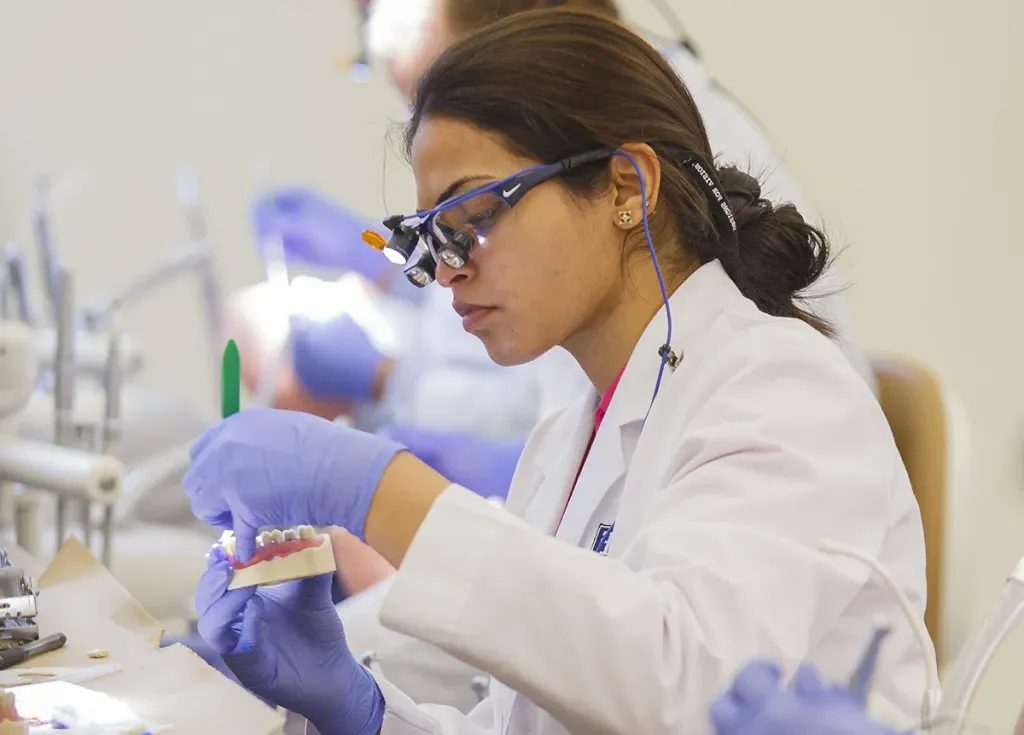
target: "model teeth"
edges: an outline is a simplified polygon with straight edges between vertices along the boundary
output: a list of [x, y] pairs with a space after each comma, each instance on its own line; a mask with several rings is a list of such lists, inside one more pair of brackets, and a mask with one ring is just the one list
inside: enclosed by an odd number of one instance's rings
[[236, 549], [236, 539], [231, 531], [225, 531], [220, 538], [219, 544], [229, 556], [234, 556]]
[[[274, 529], [260, 533], [255, 540], [256, 547], [261, 548], [273, 544], [301, 540], [313, 539], [317, 533], [312, 525], [300, 525], [288, 529]], [[214, 546], [222, 548], [228, 556], [234, 556], [236, 552], [236, 539], [231, 531], [225, 531]]]

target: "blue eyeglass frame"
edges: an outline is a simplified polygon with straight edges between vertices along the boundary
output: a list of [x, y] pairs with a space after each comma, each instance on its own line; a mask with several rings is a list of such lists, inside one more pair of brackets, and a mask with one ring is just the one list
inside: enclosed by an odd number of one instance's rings
[[[439, 259], [433, 238], [446, 235], [446, 229], [439, 225], [435, 227], [434, 221], [437, 215], [482, 194], [496, 192], [505, 205], [511, 208], [520, 202], [525, 195], [538, 186], [581, 166], [609, 160], [616, 154], [613, 150], [601, 149], [565, 158], [553, 164], [542, 164], [528, 168], [498, 181], [487, 184], [451, 198], [428, 210], [411, 215], [390, 219], [386, 225], [394, 231], [403, 225], [414, 231], [429, 249], [436, 263]], [[412, 226], [405, 223], [416, 222]]]

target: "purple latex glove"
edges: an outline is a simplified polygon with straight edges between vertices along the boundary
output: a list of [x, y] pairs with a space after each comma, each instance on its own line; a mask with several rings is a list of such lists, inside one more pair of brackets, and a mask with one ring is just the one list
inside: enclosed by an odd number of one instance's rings
[[353, 658], [331, 596], [332, 575], [328, 574], [270, 587], [251, 587], [227, 590], [233, 571], [221, 548], [215, 548], [210, 554], [208, 568], [199, 583], [195, 599], [200, 634], [244, 686], [258, 696], [305, 717], [323, 735], [375, 735], [383, 724], [385, 700], [372, 675]]
[[368, 336], [351, 317], [344, 315], [327, 322], [298, 324], [293, 329], [292, 348], [293, 369], [299, 381], [312, 396], [324, 399], [368, 401], [374, 399], [374, 389], [378, 373], [386, 358], [374, 348]]
[[520, 456], [526, 443], [522, 440], [494, 440], [463, 432], [439, 431], [397, 425], [385, 428], [380, 433], [405, 446], [416, 456], [449, 480], [466, 488], [483, 497], [505, 500]]
[[217, 423], [191, 446], [191, 465], [182, 482], [195, 517], [220, 530], [232, 530], [236, 538], [236, 557], [245, 562], [253, 555], [258, 528], [267, 526], [280, 528], [301, 524], [341, 527], [364, 539], [366, 515], [383, 474], [402, 446], [379, 436], [352, 429], [306, 413], [266, 409], [246, 409]]
[[312, 190], [295, 187], [276, 191], [259, 199], [252, 209], [252, 223], [258, 244], [273, 236], [280, 236], [287, 261], [319, 267], [356, 272], [375, 282], [379, 282], [395, 267], [379, 252], [366, 245], [361, 238], [362, 232], [368, 229], [380, 232], [382, 226], [328, 200]]
[[861, 704], [843, 688], [825, 684], [814, 669], [806, 667], [799, 668], [788, 691], [782, 687], [780, 667], [768, 662], [756, 661], [747, 666], [739, 673], [731, 686], [712, 703], [710, 716], [717, 735], [895, 735], [894, 731], [870, 720]]

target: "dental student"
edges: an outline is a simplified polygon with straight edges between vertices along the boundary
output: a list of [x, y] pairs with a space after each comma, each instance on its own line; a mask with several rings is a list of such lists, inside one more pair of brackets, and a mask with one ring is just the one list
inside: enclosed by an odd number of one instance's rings
[[[394, 436], [440, 471], [457, 472], [461, 481], [486, 497], [506, 494], [515, 456], [509, 446], [518, 440], [518, 448], [539, 418], [564, 405], [584, 388], [585, 378], [574, 361], [557, 348], [530, 365], [496, 369], [478, 343], [463, 333], [447, 292], [431, 287], [421, 293], [418, 321], [404, 359], [392, 360], [379, 353], [352, 319], [345, 317], [308, 327], [296, 335], [292, 358], [294, 377], [277, 397], [279, 407], [304, 409], [332, 418], [346, 407], [370, 422], [387, 423]], [[530, 9], [564, 5], [618, 17], [615, 0], [376, 0], [369, 5], [368, 43], [402, 96], [411, 97], [416, 81], [435, 58], [453, 42], [497, 19]], [[303, 188], [272, 193], [255, 204], [252, 220], [258, 239], [279, 236], [289, 256], [301, 262], [356, 271], [403, 298], [409, 293], [399, 272], [368, 250], [359, 237], [363, 229], [379, 225]], [[812, 222], [817, 216], [763, 132], [740, 105], [714, 81], [690, 48], [676, 43], [663, 50], [688, 87], [705, 120], [715, 158], [743, 167], [763, 177], [766, 199], [794, 203]], [[814, 287], [818, 297], [808, 300], [808, 309], [833, 323], [840, 347], [869, 384], [875, 381], [869, 365], [852, 341], [849, 308], [838, 269], [832, 267]], [[474, 462], [453, 455], [453, 448], [472, 444]]]
[[216, 552], [196, 594], [200, 632], [244, 685], [260, 696], [307, 717], [323, 735], [377, 733], [709, 733], [708, 706], [752, 655], [773, 659], [788, 673], [807, 661], [835, 680], [851, 670], [876, 615], [886, 616], [894, 628], [877, 668], [877, 690], [909, 719], [919, 713], [932, 650], [920, 650], [893, 597], [866, 569], [820, 553], [822, 537], [857, 548], [884, 563], [920, 617], [925, 607], [924, 543], [919, 511], [886, 420], [868, 387], [828, 337], [828, 324], [803, 309], [800, 294], [813, 285], [829, 261], [826, 239], [791, 207], [765, 200], [756, 179], [731, 167], [716, 167], [704, 125], [688, 90], [658, 51], [614, 21], [588, 13], [552, 10], [518, 14], [469, 36], [444, 53], [420, 80], [406, 134], [418, 191], [418, 213], [392, 220], [391, 250], [408, 253], [407, 275], [450, 288], [463, 323], [499, 365], [521, 364], [560, 344], [576, 359], [593, 386], [585, 396], [541, 423], [527, 441], [504, 509], [451, 482], [394, 442], [302, 413], [249, 409], [219, 423], [196, 443], [185, 487], [198, 518], [236, 534], [240, 559], [250, 558], [258, 527], [305, 523], [346, 528], [399, 568], [380, 614], [386, 626], [436, 645], [495, 677], [491, 695], [468, 716], [450, 708], [420, 705], [355, 661], [331, 601], [329, 575], [275, 587], [228, 590], [232, 567]]

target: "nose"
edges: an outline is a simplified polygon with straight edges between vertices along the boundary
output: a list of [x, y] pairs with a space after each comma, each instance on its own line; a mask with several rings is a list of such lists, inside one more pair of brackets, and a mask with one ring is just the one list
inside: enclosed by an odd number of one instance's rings
[[463, 283], [470, 278], [469, 273], [471, 267], [471, 263], [467, 263], [462, 268], [454, 269], [442, 261], [437, 263], [435, 270], [435, 279], [438, 284], [446, 288], [451, 288], [457, 283]]

